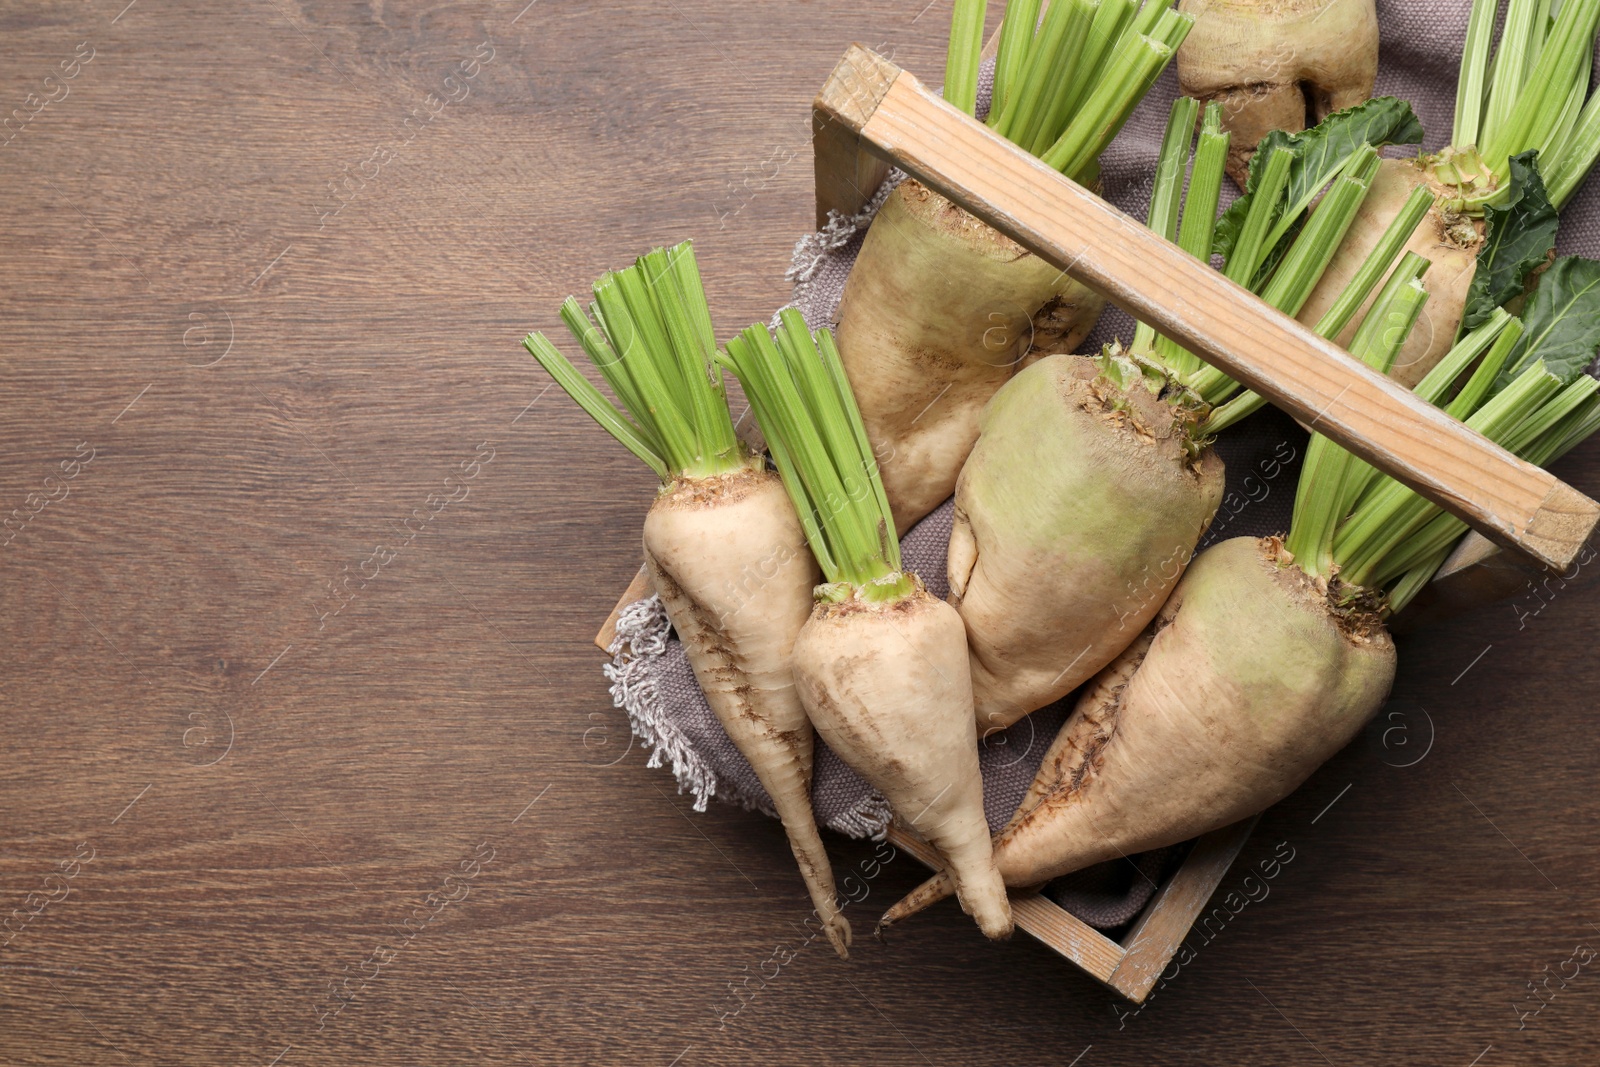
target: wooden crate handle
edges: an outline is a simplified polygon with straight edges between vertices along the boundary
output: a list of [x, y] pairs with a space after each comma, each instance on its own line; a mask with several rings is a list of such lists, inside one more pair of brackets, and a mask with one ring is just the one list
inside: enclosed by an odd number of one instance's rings
[[931, 93], [914, 76], [860, 45], [850, 47], [813, 104], [819, 222], [831, 211], [854, 215], [871, 199], [889, 163], [902, 169], [1331, 439], [1465, 521], [1496, 542], [1522, 551], [1546, 568], [1563, 571], [1573, 563], [1600, 519], [1600, 505], [1537, 467], [1517, 458], [1263, 301]]

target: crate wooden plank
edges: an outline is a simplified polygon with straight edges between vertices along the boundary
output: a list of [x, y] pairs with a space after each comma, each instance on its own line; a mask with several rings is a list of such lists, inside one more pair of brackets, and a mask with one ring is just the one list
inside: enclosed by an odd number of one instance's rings
[[1103, 983], [1108, 981], [1125, 954], [1121, 946], [1038, 892], [1027, 895], [1012, 895], [1011, 900], [1012, 914], [1016, 926], [1033, 936]]
[[601, 650], [609, 653], [611, 644], [616, 636], [616, 625], [623, 611], [630, 605], [651, 595], [654, 590], [646, 568], [642, 564], [639, 570], [603, 624], [593, 641]]
[[1197, 840], [1184, 864], [1160, 890], [1123, 941], [1124, 956], [1105, 982], [1131, 1000], [1142, 1003], [1175, 954], [1251, 834], [1260, 816], [1255, 816], [1206, 834]]
[[[1010, 898], [1013, 917], [1016, 927], [1033, 936], [1102, 982], [1107, 982], [1125, 955], [1123, 947], [1038, 893], [1011, 893]], [[943, 861], [930, 846], [897, 824], [889, 829], [889, 841], [933, 870], [943, 869]]]
[[[813, 108], [831, 135], [816, 142], [817, 170], [834, 186], [866, 173], [865, 154], [891, 162], [1187, 347], [1302, 421], [1468, 522], [1490, 539], [1526, 553], [1543, 566], [1562, 571], [1572, 563], [1600, 520], [1600, 505], [1531, 464], [1523, 462], [1264, 302], [932, 94], [916, 78], [863, 47], [852, 46], [830, 76]], [[861, 204], [872, 191], [857, 188]]]

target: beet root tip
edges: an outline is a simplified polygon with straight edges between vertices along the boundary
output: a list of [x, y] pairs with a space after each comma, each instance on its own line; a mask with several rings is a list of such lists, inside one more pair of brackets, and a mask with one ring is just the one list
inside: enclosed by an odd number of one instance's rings
[[886, 911], [880, 919], [876, 929], [880, 932], [890, 926], [921, 911], [955, 893], [954, 883], [946, 872], [940, 871]]

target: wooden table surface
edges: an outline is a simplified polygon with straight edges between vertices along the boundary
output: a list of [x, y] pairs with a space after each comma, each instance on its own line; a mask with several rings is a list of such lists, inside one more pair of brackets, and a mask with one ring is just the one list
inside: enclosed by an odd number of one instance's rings
[[[936, 83], [949, 3], [573, 4], [550, 0], [449, 4], [46, 0], [0, 13], [0, 101], [12, 114], [0, 160], [0, 510], [4, 740], [0, 763], [0, 1062], [7, 1064], [778, 1064], [1593, 1064], [1600, 940], [1593, 641], [1600, 601], [1578, 586], [1461, 618], [1404, 642], [1395, 702], [1369, 732], [1265, 818], [1224, 890], [1275, 855], [1293, 855], [1242, 909], [1191, 938], [1192, 957], [1137, 1015], [1029, 938], [992, 946], [947, 905], [839, 962], [798, 930], [808, 906], [777, 824], [720, 806], [696, 815], [664, 769], [651, 769], [610, 702], [590, 637], [633, 572], [652, 478], [559, 394], [517, 344], [527, 328], [558, 329], [558, 300], [652, 245], [696, 237], [720, 334], [766, 316], [785, 299], [788, 251], [812, 216], [808, 101], [849, 41], [878, 46]], [[903, 855], [867, 880], [857, 930], [920, 877]], [[1559, 470], [1582, 491], [1600, 492], [1600, 449], [1583, 449]], [[839, 872], [873, 867], [871, 844], [834, 841]]]

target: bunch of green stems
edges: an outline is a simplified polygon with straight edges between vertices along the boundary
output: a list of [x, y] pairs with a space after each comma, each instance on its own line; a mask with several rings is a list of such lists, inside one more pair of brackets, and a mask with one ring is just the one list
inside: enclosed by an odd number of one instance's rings
[[[1478, 193], [1464, 197], [1461, 207], [1492, 201], [1505, 189], [1511, 158], [1529, 150], [1538, 151], [1539, 168], [1552, 204], [1559, 210], [1576, 191], [1600, 155], [1600, 94], [1589, 94], [1595, 35], [1600, 26], [1600, 0], [1564, 0], [1552, 18], [1552, 0], [1507, 0], [1502, 33], [1495, 48], [1494, 29], [1502, 8], [1501, 0], [1474, 0], [1459, 75], [1451, 146], [1434, 163], [1434, 174], [1446, 183], [1480, 187]], [[1493, 181], [1479, 180], [1485, 170]]]
[[[1298, 314], [1323, 275], [1367, 197], [1379, 166], [1378, 149], [1364, 143], [1353, 149], [1327, 182], [1294, 189], [1290, 179], [1295, 153], [1279, 146], [1265, 160], [1245, 218], [1222, 273], [1289, 316]], [[1150, 228], [1202, 261], [1210, 258], [1229, 137], [1222, 129], [1219, 105], [1207, 105], [1191, 162], [1190, 147], [1200, 104], [1189, 98], [1179, 98], [1172, 107], [1158, 163], [1148, 222]], [[1395, 262], [1434, 200], [1426, 190], [1414, 191], [1340, 296], [1313, 329], [1320, 337], [1335, 338], [1353, 319], [1387, 274], [1392, 287], [1426, 269], [1426, 260]], [[1202, 430], [1214, 434], [1257, 410], [1264, 401], [1174, 342], [1140, 322], [1131, 349], [1163, 367], [1171, 377], [1214, 407]]]
[[712, 364], [716, 354], [714, 330], [691, 242], [654, 250], [623, 270], [607, 272], [593, 285], [594, 301], [586, 309], [572, 296], [561, 307], [561, 317], [620, 401], [620, 407], [604, 397], [542, 333], [529, 334], [523, 344], [583, 410], [667, 483], [679, 477], [703, 478], [736, 471], [754, 462], [748, 450], [739, 442], [728, 412], [723, 380]]
[[[1041, 0], [1010, 0], [1006, 6], [996, 59], [993, 95], [986, 122], [993, 130], [1079, 183], [1092, 186], [1098, 179], [1098, 158], [1170, 61], [1194, 24], [1194, 17], [1174, 11], [1171, 0], [1053, 0], [1040, 18]], [[946, 101], [970, 115], [975, 111], [985, 0], [957, 0], [952, 20], [944, 93]]]
[[[1297, 492], [1292, 525], [1285, 544], [1302, 568], [1325, 579], [1337, 578], [1355, 591], [1384, 591], [1390, 611], [1399, 611], [1428, 583], [1468, 525], [1320, 435], [1312, 436]], [[1499, 309], [1491, 318], [1464, 336], [1416, 388], [1416, 394], [1523, 459], [1544, 467], [1600, 429], [1600, 380], [1581, 374], [1565, 385], [1538, 360], [1497, 388], [1497, 382], [1524, 331], [1520, 320]], [[1379, 371], [1386, 370], [1400, 343], [1381, 343], [1383, 338], [1404, 338], [1426, 294], [1411, 284], [1404, 293], [1383, 294], [1376, 303], [1380, 344], [1364, 343], [1362, 329], [1351, 351]]]

